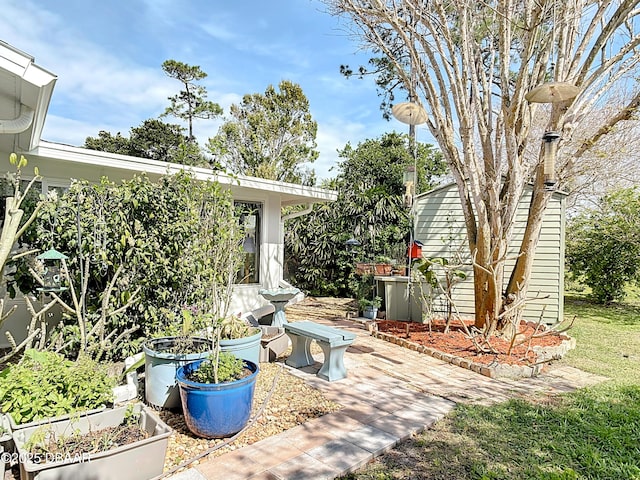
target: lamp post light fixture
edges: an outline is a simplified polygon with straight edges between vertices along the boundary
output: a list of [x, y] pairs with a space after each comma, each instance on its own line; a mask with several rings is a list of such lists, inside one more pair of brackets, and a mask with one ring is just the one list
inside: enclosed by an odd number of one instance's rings
[[544, 185], [546, 191], [554, 191], [556, 183], [555, 172], [555, 163], [558, 145], [559, 140], [561, 136], [559, 132], [549, 131], [544, 133], [542, 139], [544, 142]]
[[37, 289], [42, 292], [61, 292], [67, 290], [67, 287], [62, 287], [61, 270], [61, 262], [69, 257], [52, 248], [41, 254], [36, 257], [40, 262], [41, 260], [44, 269], [42, 274], [43, 286]]

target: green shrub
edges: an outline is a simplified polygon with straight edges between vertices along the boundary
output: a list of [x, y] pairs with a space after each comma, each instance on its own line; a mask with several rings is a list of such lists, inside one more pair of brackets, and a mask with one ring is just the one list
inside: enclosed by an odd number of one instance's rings
[[619, 300], [624, 297], [626, 286], [640, 278], [640, 190], [636, 188], [616, 190], [603, 197], [596, 208], [588, 209], [569, 222], [567, 230], [567, 241], [566, 250], [568, 267], [572, 274], [591, 288], [593, 300], [604, 304]]
[[57, 353], [27, 350], [21, 363], [6, 368], [0, 375], [0, 407], [4, 413], [10, 413], [16, 423], [25, 423], [35, 420], [62, 415], [78, 411], [94, 409], [113, 402], [113, 387], [116, 381], [109, 376], [105, 366], [85, 357], [72, 362]]
[[[243, 360], [239, 359], [229, 352], [220, 352], [217, 367], [217, 373], [215, 366], [215, 356], [213, 355], [201, 363], [198, 369], [191, 374], [191, 380], [202, 383], [222, 383], [241, 379], [244, 368]], [[217, 374], [217, 382], [215, 379]]]
[[[238, 225], [230, 191], [216, 182], [205, 182], [194, 179], [190, 174], [182, 172], [152, 181], [144, 175], [116, 184], [104, 177], [98, 185], [74, 180], [68, 192], [44, 205], [37, 219], [24, 236], [29, 247], [43, 251], [52, 247], [68, 256], [69, 271], [76, 287], [86, 281], [87, 291], [84, 297], [87, 332], [98, 331], [97, 340], [106, 342], [105, 346], [97, 349], [84, 345], [77, 319], [65, 312], [64, 327], [50, 336], [52, 340], [62, 338], [63, 353], [69, 358], [75, 358], [81, 350], [103, 352], [109, 359], [120, 359], [139, 351], [142, 339], [170, 330], [184, 308], [194, 308], [206, 312], [214, 310], [212, 285], [226, 279], [214, 261], [217, 245], [237, 245], [237, 250], [242, 251], [231, 225]], [[37, 286], [28, 268], [34, 258], [23, 257], [14, 276], [15, 286], [22, 292], [37, 293]], [[71, 306], [70, 291], [59, 294]], [[125, 309], [119, 307], [132, 298], [136, 299], [133, 305]], [[230, 247], [223, 252], [226, 259], [233, 257]]]

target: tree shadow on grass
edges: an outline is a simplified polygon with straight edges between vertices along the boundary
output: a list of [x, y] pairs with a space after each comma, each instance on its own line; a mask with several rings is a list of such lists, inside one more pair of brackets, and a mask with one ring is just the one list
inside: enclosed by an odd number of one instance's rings
[[607, 305], [599, 304], [591, 301], [588, 297], [573, 295], [565, 295], [565, 307], [569, 307], [570, 311], [579, 317], [586, 318], [590, 318], [613, 325], [640, 325], [640, 305], [635, 304], [615, 302]]

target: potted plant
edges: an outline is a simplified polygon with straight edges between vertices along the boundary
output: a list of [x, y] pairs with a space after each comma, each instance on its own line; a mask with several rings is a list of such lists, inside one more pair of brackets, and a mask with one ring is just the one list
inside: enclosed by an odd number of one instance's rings
[[[194, 333], [203, 326], [208, 314], [199, 315], [188, 309], [183, 309], [179, 315], [179, 319], [171, 312], [164, 312], [168, 320], [168, 325], [164, 332], [169, 334], [148, 340], [143, 345], [145, 372], [145, 398], [148, 403], [159, 408], [174, 409], [180, 406], [179, 390], [175, 379], [178, 368], [190, 362], [206, 358], [211, 352], [211, 340], [203, 336], [198, 336]], [[178, 333], [170, 329], [179, 323], [182, 330]]]
[[169, 437], [172, 431], [148, 406], [135, 404], [83, 415], [52, 419], [46, 423], [22, 429], [14, 433], [14, 440], [20, 464], [20, 479], [26, 480], [74, 478], [81, 479], [114, 478], [114, 472], [118, 472], [117, 477], [129, 480], [145, 480], [162, 474]]
[[[249, 328], [248, 323], [234, 315], [229, 315], [229, 308], [233, 287], [244, 258], [242, 247], [243, 230], [235, 213], [235, 208], [230, 198], [219, 198], [215, 201], [209, 201], [203, 204], [200, 215], [201, 234], [207, 238], [216, 237], [215, 245], [209, 242], [204, 257], [203, 271], [209, 272], [206, 299], [208, 307], [206, 319], [210, 324], [212, 351], [208, 359], [188, 363], [176, 371], [176, 379], [179, 386], [181, 404], [187, 425], [194, 434], [209, 438], [228, 436], [242, 429], [249, 418], [258, 369], [261, 330]], [[218, 374], [228, 370], [248, 371], [248, 375], [236, 380], [235, 374], [226, 378]], [[223, 337], [230, 342], [223, 346]], [[191, 375], [202, 368], [200, 374]], [[253, 358], [255, 362], [244, 358]], [[230, 350], [223, 353], [223, 348]]]
[[42, 352], [31, 349], [25, 352], [21, 362], [7, 367], [0, 376], [0, 407], [7, 416], [12, 430], [15, 431], [26, 427], [48, 422], [50, 418], [82, 411], [100, 410], [113, 403], [113, 388], [116, 378], [110, 377], [107, 367], [86, 357], [81, 357], [75, 361], [65, 359], [62, 355], [51, 352]]
[[375, 275], [391, 275], [393, 267], [391, 258], [387, 256], [377, 256], [375, 264]]
[[220, 334], [219, 342], [220, 350], [232, 353], [238, 358], [251, 361], [256, 364], [260, 361], [261, 338], [263, 334], [262, 329], [253, 326], [246, 320], [234, 314], [221, 319], [218, 323]]
[[[225, 438], [238, 432], [249, 422], [258, 370], [258, 363], [239, 358], [232, 351], [222, 351], [221, 338], [223, 328], [228, 328], [228, 323], [222, 319], [213, 324], [213, 351], [207, 359], [195, 361], [179, 368], [176, 374], [176, 379], [179, 386], [181, 403], [187, 426], [192, 433], [205, 438]], [[258, 336], [258, 348], [260, 347]]]
[[377, 318], [377, 312], [381, 305], [382, 298], [378, 296], [376, 296], [371, 299], [365, 298], [360, 298], [358, 302], [360, 310], [361, 310], [364, 317], [369, 319], [373, 319]]
[[[181, 313], [182, 323], [182, 331], [181, 335], [159, 337], [147, 341], [143, 346], [145, 357], [145, 398], [148, 403], [157, 407], [169, 409], [179, 408], [181, 404], [179, 390], [176, 381], [176, 374], [179, 368], [188, 363], [207, 358], [212, 352], [215, 342], [221, 350], [230, 352], [238, 358], [245, 359], [257, 364], [259, 360], [262, 330], [251, 325], [236, 315], [228, 315], [224, 318], [216, 320], [214, 313], [194, 313], [193, 310], [184, 309]], [[213, 329], [205, 327], [215, 322], [219, 329], [219, 339], [213, 340]]]

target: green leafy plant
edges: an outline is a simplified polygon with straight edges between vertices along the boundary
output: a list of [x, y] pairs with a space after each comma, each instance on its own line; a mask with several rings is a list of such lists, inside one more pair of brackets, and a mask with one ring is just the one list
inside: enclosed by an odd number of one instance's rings
[[[74, 358], [84, 349], [97, 359], [101, 355], [118, 359], [139, 351], [141, 342], [146, 338], [163, 334], [172, 328], [180, 330], [182, 321], [181, 310], [192, 307], [221, 316], [230, 294], [230, 285], [237, 270], [234, 263], [241, 249], [238, 225], [231, 192], [217, 183], [196, 180], [189, 173], [178, 173], [152, 181], [143, 174], [117, 185], [105, 178], [97, 186], [86, 182], [74, 182], [67, 193], [44, 204], [32, 226], [25, 234], [27, 243], [35, 250], [46, 250], [52, 245], [67, 255], [69, 276], [73, 284], [82, 286], [80, 294], [70, 291], [59, 294], [67, 305], [75, 305], [72, 295], [76, 295], [85, 308], [63, 309], [64, 323], [51, 337], [69, 358]], [[24, 256], [16, 272], [14, 287], [22, 292], [35, 292], [39, 286], [33, 274], [33, 257]], [[79, 327], [78, 315], [82, 316], [84, 327]], [[101, 343], [97, 349], [91, 344]]]
[[623, 299], [625, 294], [625, 286], [640, 281], [640, 188], [631, 188], [614, 191], [600, 199], [596, 208], [587, 209], [570, 221], [567, 230], [567, 242], [566, 246], [568, 267], [575, 277], [591, 287], [593, 299], [599, 303], [606, 304]]
[[[285, 229], [285, 253], [287, 280], [313, 295], [351, 297], [356, 299], [360, 297], [352, 287], [357, 286], [355, 264], [361, 262], [369, 263], [378, 255], [392, 256], [397, 254], [404, 264], [411, 223], [410, 212], [404, 202], [405, 186], [403, 182], [403, 174], [406, 166], [417, 162], [418, 185], [416, 190], [418, 194], [431, 189], [437, 176], [445, 173], [446, 168], [441, 154], [430, 145], [418, 143], [416, 159], [407, 148], [408, 139], [406, 135], [390, 133], [375, 139], [365, 140], [355, 147], [348, 144], [339, 154], [342, 160], [338, 166], [338, 176], [322, 185], [337, 191], [338, 195], [336, 202], [315, 204], [312, 212], [304, 216], [288, 220]], [[357, 239], [361, 245], [357, 247], [349, 247], [344, 243], [351, 238]]]
[[377, 255], [375, 258], [375, 262], [381, 264], [391, 264], [393, 260], [390, 256], [384, 255]]
[[113, 389], [116, 380], [108, 374], [106, 366], [85, 357], [74, 361], [67, 360], [61, 355], [51, 352], [39, 352], [35, 350], [27, 350], [21, 362], [6, 368], [0, 375], [0, 407], [3, 412], [10, 414], [16, 423], [24, 423], [44, 418], [68, 414], [73, 412], [98, 408], [113, 401]]
[[380, 308], [382, 301], [381, 297], [377, 296], [375, 296], [375, 297], [371, 299], [365, 298], [360, 298], [358, 301], [359, 306], [361, 310], [363, 310], [367, 308], [367, 307]]
[[220, 339], [237, 339], [251, 336], [257, 334], [259, 330], [257, 327], [252, 327], [247, 321], [236, 315], [229, 315], [226, 317], [219, 320], [218, 325], [220, 329]]
[[231, 352], [219, 352], [217, 355], [213, 354], [199, 365], [198, 369], [191, 373], [190, 380], [201, 383], [223, 383], [237, 380], [243, 377], [244, 367], [243, 360], [236, 358]]

